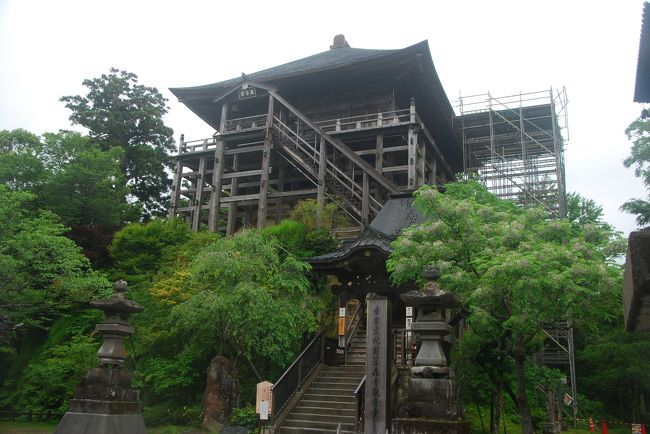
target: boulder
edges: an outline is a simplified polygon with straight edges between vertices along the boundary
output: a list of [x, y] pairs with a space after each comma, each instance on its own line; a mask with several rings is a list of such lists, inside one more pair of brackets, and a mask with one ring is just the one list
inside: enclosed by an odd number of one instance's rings
[[237, 404], [239, 393], [239, 386], [233, 364], [228, 358], [218, 355], [212, 359], [207, 371], [207, 376], [206, 387], [202, 401], [203, 427], [212, 432], [219, 432], [227, 422], [231, 414], [232, 410]]

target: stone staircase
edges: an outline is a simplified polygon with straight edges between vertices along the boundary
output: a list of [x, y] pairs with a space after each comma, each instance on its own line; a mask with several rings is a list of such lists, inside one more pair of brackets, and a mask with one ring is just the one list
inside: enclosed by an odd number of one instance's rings
[[293, 434], [302, 433], [315, 434], [336, 433], [340, 423], [340, 433], [355, 433], [356, 402], [354, 393], [365, 373], [366, 346], [365, 331], [365, 324], [357, 326], [356, 332], [352, 339], [346, 357], [348, 363], [344, 366], [324, 366], [316, 378], [302, 396], [298, 403], [287, 416], [277, 431], [282, 434]]
[[277, 432], [282, 434], [307, 433], [315, 434], [336, 433], [339, 423], [341, 424], [341, 433], [354, 433], [355, 427], [356, 402], [354, 392], [365, 373], [365, 366], [324, 366], [318, 376], [305, 392], [298, 403], [287, 416]]

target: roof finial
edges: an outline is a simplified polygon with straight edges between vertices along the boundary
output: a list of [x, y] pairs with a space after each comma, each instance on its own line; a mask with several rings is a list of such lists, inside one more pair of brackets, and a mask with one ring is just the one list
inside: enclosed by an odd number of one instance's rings
[[350, 46], [346, 40], [344, 34], [340, 34], [335, 36], [333, 41], [333, 45], [330, 46], [330, 49], [347, 48], [351, 47]]

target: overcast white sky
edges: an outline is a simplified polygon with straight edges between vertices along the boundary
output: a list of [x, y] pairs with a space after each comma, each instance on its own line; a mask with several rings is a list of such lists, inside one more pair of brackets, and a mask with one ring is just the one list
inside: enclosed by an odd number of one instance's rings
[[605, 208], [605, 219], [627, 234], [636, 227], [633, 217], [617, 210], [627, 198], [646, 196], [642, 184], [621, 164], [631, 148], [623, 131], [644, 107], [632, 102], [643, 4], [642, 0], [448, 1], [349, 1], [327, 0], [317, 1], [136, 1], [0, 0], [0, 129], [24, 128], [36, 133], [70, 128], [67, 109], [57, 100], [64, 95], [86, 94], [81, 80], [100, 75], [115, 67], [137, 73], [141, 83], [159, 88], [169, 100], [170, 112], [165, 121], [174, 129], [176, 139], [183, 132], [188, 140], [208, 137], [214, 132], [174, 98], [167, 88], [212, 83], [305, 57], [328, 49], [334, 35], [343, 33], [353, 48], [400, 49], [427, 39], [438, 74], [450, 99], [490, 91], [494, 96], [567, 87], [570, 139], [565, 151], [567, 188], [597, 201]]

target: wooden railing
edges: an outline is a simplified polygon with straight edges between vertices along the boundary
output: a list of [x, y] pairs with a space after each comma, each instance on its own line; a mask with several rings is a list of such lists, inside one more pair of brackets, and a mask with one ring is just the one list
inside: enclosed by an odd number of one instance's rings
[[318, 365], [322, 363], [324, 354], [324, 334], [322, 330], [312, 340], [292, 364], [273, 385], [271, 389], [272, 393], [272, 399], [271, 420], [275, 424], [277, 416], [282, 412], [293, 396], [301, 389], [303, 384]]
[[226, 120], [224, 131], [221, 131], [222, 134], [226, 134], [246, 130], [261, 128], [265, 128], [266, 126], [268, 116], [266, 113], [264, 114]]
[[200, 152], [210, 150], [214, 150], [216, 147], [216, 143], [214, 137], [198, 140], [188, 141], [186, 142], [182, 140], [180, 145], [179, 150], [181, 154], [188, 153]]
[[314, 123], [327, 133], [337, 133], [367, 129], [401, 125], [410, 123], [410, 109], [397, 110], [368, 114], [335, 119], [323, 120]]

